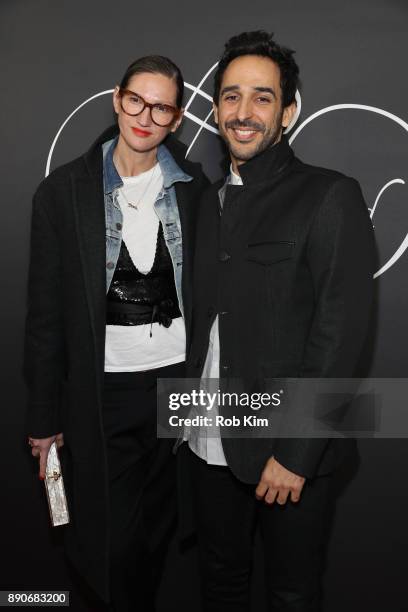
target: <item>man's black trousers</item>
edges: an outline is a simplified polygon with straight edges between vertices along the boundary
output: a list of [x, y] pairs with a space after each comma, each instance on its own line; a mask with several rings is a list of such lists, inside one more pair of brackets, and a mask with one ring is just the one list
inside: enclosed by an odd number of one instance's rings
[[297, 504], [288, 501], [283, 507], [275, 503], [271, 507], [255, 498], [255, 486], [241, 483], [227, 467], [209, 465], [188, 449], [187, 444], [183, 444], [182, 451], [190, 465], [191, 482], [198, 539], [202, 588], [203, 612], [248, 612], [250, 608], [250, 595], [249, 590], [255, 526], [259, 524], [264, 555], [265, 583], [267, 592], [268, 612], [320, 612], [320, 582], [324, 561], [328, 529], [332, 512], [331, 493], [331, 476], [322, 476], [305, 483], [300, 500]]

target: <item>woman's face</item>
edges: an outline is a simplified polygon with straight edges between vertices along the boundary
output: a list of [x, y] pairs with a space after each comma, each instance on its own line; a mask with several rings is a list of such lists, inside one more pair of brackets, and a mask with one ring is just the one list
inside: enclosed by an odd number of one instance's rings
[[[125, 113], [121, 106], [121, 100], [116, 86], [113, 98], [114, 109], [118, 116], [118, 124], [121, 136], [130, 148], [138, 152], [147, 152], [157, 147], [170, 132], [174, 132], [179, 126], [182, 119], [181, 114], [170, 126], [162, 127], [155, 124], [152, 120], [150, 108], [146, 106], [141, 113], [135, 116], [131, 116]], [[142, 73], [133, 76], [128, 83], [126, 89], [138, 94], [147, 102], [153, 104], [160, 103], [176, 107], [177, 93], [176, 81], [164, 75], [156, 73]]]

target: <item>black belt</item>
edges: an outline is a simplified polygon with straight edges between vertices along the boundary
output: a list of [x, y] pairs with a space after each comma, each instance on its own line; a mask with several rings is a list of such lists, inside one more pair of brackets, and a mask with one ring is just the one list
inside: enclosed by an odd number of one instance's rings
[[[116, 302], [108, 300], [107, 305], [107, 317], [106, 322], [110, 325], [128, 325], [132, 326], [137, 325], [148, 324], [152, 325], [157, 322], [167, 328], [172, 324], [172, 320], [181, 316], [179, 308], [172, 300], [166, 299], [157, 304], [140, 304]], [[149, 334], [152, 335], [152, 330]]]
[[107, 308], [108, 312], [116, 313], [135, 314], [147, 314], [151, 315], [153, 309], [153, 305], [147, 304], [138, 304], [127, 302], [120, 302], [108, 301]]

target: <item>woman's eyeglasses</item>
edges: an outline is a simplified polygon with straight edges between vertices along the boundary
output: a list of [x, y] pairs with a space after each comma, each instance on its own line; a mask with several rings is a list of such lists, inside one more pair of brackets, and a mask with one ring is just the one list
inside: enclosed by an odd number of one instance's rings
[[167, 127], [173, 123], [181, 115], [181, 110], [173, 106], [162, 103], [149, 103], [140, 95], [130, 90], [120, 88], [118, 94], [120, 97], [122, 110], [127, 114], [131, 116], [136, 116], [142, 113], [145, 108], [149, 107], [152, 121], [157, 125], [161, 127]]

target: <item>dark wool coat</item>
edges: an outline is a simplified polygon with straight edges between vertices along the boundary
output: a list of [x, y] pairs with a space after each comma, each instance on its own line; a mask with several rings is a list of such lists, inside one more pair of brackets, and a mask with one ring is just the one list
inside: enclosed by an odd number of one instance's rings
[[[239, 167], [244, 186], [226, 186], [221, 216], [219, 194], [222, 183], [211, 186], [204, 195], [200, 205], [194, 265], [193, 318], [192, 344], [188, 364], [188, 377], [200, 377], [207, 352], [209, 335], [215, 315], [219, 312], [220, 356], [220, 374], [222, 378], [248, 380], [254, 391], [261, 391], [259, 381], [283, 377], [326, 378], [348, 378], [354, 375], [367, 334], [372, 308], [376, 257], [372, 224], [358, 182], [339, 173], [305, 164], [295, 158], [285, 136], [282, 141]], [[224, 436], [222, 443], [228, 465], [238, 478], [247, 483], [257, 483], [267, 459], [274, 455], [279, 462], [295, 473], [311, 478], [331, 471], [340, 459], [347, 445], [342, 440], [281, 438], [269, 439], [234, 438]], [[221, 436], [229, 431], [224, 426]]]
[[[108, 570], [107, 469], [101, 415], [104, 368], [106, 290], [105, 220], [103, 187], [102, 142], [109, 140], [118, 132], [115, 127], [106, 131], [86, 154], [55, 170], [40, 185], [34, 197], [33, 206], [25, 355], [25, 375], [29, 390], [29, 400], [27, 432], [37, 439], [64, 432], [65, 446], [61, 454], [71, 522], [65, 529], [67, 553], [71, 560], [102, 598], [108, 599]], [[171, 136], [166, 141], [166, 145], [181, 168], [194, 178], [192, 182], [175, 184], [183, 237], [183, 271], [182, 288], [188, 343], [190, 333], [191, 311], [191, 272], [196, 213], [199, 197], [208, 182], [198, 164], [184, 160], [184, 146]]]

